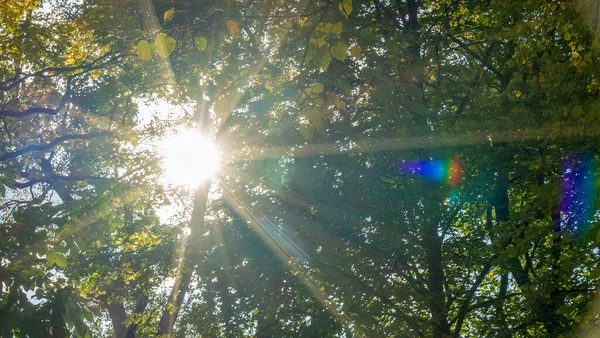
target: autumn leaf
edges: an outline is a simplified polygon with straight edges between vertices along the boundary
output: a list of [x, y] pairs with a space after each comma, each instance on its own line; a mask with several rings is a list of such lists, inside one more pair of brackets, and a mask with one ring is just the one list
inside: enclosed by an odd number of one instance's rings
[[175, 49], [176, 45], [176, 40], [173, 38], [168, 36], [164, 33], [159, 33], [155, 40], [155, 45], [156, 51], [160, 56], [164, 58], [169, 56]]
[[163, 15], [164, 22], [166, 22], [170, 21], [173, 17], [175, 12], [175, 8], [171, 8], [170, 10], [165, 11], [164, 16]]
[[233, 20], [228, 20], [226, 23], [228, 32], [231, 36], [236, 37], [239, 33], [240, 27], [239, 29], [239, 24], [237, 21]]
[[338, 7], [338, 8], [340, 12], [344, 17], [348, 18], [353, 9], [352, 4], [352, 0], [340, 0]]
[[138, 57], [142, 60], [147, 60], [151, 59], [154, 52], [154, 46], [151, 44], [146, 40], [142, 40], [138, 43], [137, 47], [137, 51]]
[[360, 59], [362, 51], [362, 48], [359, 46], [352, 46], [350, 49], [350, 54], [353, 58], [358, 59]]

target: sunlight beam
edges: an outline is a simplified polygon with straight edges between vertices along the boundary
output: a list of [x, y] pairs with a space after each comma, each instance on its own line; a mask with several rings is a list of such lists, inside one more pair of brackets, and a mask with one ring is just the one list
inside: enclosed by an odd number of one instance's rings
[[352, 330], [352, 320], [344, 313], [339, 311], [339, 307], [325, 296], [317, 282], [311, 276], [306, 265], [310, 257], [289, 238], [279, 230], [265, 217], [257, 215], [234, 195], [232, 191], [221, 181], [224, 199], [246, 223], [247, 222], [256, 233], [264, 242], [300, 279], [313, 295], [325, 308], [331, 315], [343, 325], [348, 332], [352, 332], [356, 337], [362, 337], [361, 334]]

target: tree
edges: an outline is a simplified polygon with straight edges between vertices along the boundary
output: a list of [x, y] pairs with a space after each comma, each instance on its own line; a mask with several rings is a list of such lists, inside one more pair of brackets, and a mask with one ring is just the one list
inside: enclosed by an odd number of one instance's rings
[[[593, 333], [597, 326], [593, 292], [598, 281], [596, 180], [597, 146], [597, 4], [536, 1], [269, 1], [221, 2], [127, 2], [125, 6], [85, 0], [79, 10], [52, 22], [23, 3], [17, 20], [3, 18], [4, 73], [1, 85], [6, 144], [2, 154], [5, 209], [2, 289], [3, 334], [39, 335], [170, 336], [470, 336], [561, 336]], [[160, 186], [157, 160], [144, 139], [162, 139], [168, 130], [184, 125], [212, 137], [222, 150], [223, 165], [218, 177], [190, 190]], [[135, 125], [136, 102], [143, 98], [169, 104], [184, 111], [178, 120]], [[190, 215], [166, 222], [158, 218], [155, 208], [181, 198]], [[45, 302], [34, 305], [25, 290], [35, 290]], [[41, 56], [34, 52], [39, 43], [54, 47]], [[102, 332], [99, 318], [112, 324], [112, 332]], [[18, 190], [30, 189], [30, 194], [17, 201]], [[33, 315], [40, 327], [24, 326]]]

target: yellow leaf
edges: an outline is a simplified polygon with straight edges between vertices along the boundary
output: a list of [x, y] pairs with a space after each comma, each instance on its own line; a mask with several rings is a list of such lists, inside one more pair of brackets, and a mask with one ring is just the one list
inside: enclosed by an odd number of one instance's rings
[[362, 51], [362, 48], [359, 46], [354, 46], [350, 48], [350, 54], [353, 58], [358, 59], [360, 59]]
[[155, 40], [155, 45], [156, 51], [160, 56], [164, 58], [169, 56], [175, 49], [176, 45], [176, 40], [173, 38], [168, 36], [164, 33], [159, 33], [161, 34], [158, 34]]
[[147, 60], [151, 58], [154, 51], [153, 49], [154, 49], [152, 45], [147, 42], [149, 41], [145, 40], [141, 40], [138, 44], [137, 47], [137, 51], [138, 57], [142, 60]]
[[237, 21], [233, 20], [228, 20], [226, 23], [229, 34], [234, 37], [238, 35], [240, 29], [239, 28], [239, 24]]
[[353, 9], [352, 4], [352, 0], [340, 0], [340, 2], [338, 8], [341, 14], [348, 18]]
[[319, 39], [313, 38], [310, 39], [310, 43], [311, 43], [317, 47], [318, 48], [320, 48], [324, 46], [326, 42], [326, 37], [324, 37]]
[[163, 19], [164, 17], [164, 22], [166, 22], [170, 21], [173, 17], [175, 12], [175, 8], [171, 8], [171, 9], [166, 11], [164, 14]]

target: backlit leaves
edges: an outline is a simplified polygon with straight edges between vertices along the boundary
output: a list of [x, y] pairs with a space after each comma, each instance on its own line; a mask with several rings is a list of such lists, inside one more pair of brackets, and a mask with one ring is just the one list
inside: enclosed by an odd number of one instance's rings
[[147, 60], [151, 59], [154, 52], [154, 45], [149, 43], [147, 40], [142, 40], [138, 43], [137, 47], [137, 51], [138, 57], [142, 60]]
[[157, 34], [155, 41], [155, 46], [157, 54], [163, 58], [167, 57], [175, 50], [176, 46], [176, 40], [164, 33]]
[[319, 57], [316, 58], [316, 62], [318, 66], [322, 69], [326, 71], [328, 68], [331, 61], [331, 57], [328, 52], [323, 54], [317, 56]]
[[330, 49], [331, 55], [335, 58], [343, 62], [344, 62], [348, 49], [347, 45], [344, 42], [340, 41], [334, 46]]
[[51, 266], [55, 264], [59, 267], [63, 268], [67, 266], [67, 259], [65, 255], [65, 254], [57, 252], [51, 250], [47, 250], [46, 253], [46, 262], [48, 266]]

